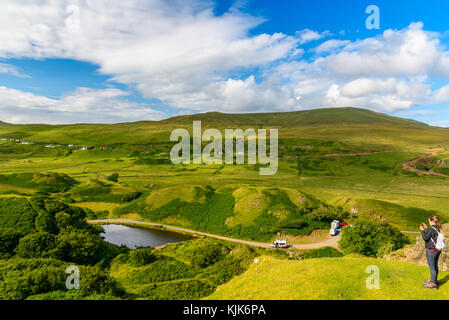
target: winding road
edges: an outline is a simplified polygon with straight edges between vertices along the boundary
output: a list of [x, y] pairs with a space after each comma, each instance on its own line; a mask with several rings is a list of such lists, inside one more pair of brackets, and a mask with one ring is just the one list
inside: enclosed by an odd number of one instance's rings
[[[100, 220], [89, 220], [88, 223], [93, 224], [119, 224], [138, 225], [155, 227], [157, 226], [162, 227], [168, 230], [193, 234], [210, 237], [218, 239], [232, 242], [239, 243], [251, 246], [263, 248], [270, 248], [270, 244], [266, 243], [237, 239], [213, 234], [172, 226], [167, 225], [163, 225], [159, 223], [146, 222], [128, 219], [104, 219]], [[330, 236], [326, 239], [320, 242], [313, 243], [307, 244], [292, 244], [291, 248], [300, 250], [315, 249], [326, 247], [332, 247], [338, 250], [340, 250], [338, 247], [338, 240], [340, 239], [340, 235], [332, 237]]]
[[436, 152], [431, 153], [433, 154], [428, 155], [424, 155], [417, 158], [411, 160], [407, 162], [403, 163], [402, 168], [407, 171], [416, 173], [420, 176], [425, 175], [431, 175], [449, 178], [449, 175], [445, 175], [438, 172], [435, 172], [432, 168], [428, 171], [421, 170], [417, 168], [416, 167], [416, 163], [422, 161], [431, 159], [437, 156]]

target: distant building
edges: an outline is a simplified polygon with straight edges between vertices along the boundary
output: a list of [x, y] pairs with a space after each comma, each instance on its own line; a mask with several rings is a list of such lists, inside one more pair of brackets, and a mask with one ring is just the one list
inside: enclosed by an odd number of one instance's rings
[[82, 147], [78, 150], [85, 151], [89, 150], [88, 149], [87, 147]]
[[8, 139], [6, 138], [1, 138], [0, 141], [8, 141]]
[[30, 145], [31, 143], [32, 142], [22, 141], [22, 144], [25, 145]]
[[53, 148], [55, 147], [51, 144], [48, 144], [44, 146], [47, 148]]

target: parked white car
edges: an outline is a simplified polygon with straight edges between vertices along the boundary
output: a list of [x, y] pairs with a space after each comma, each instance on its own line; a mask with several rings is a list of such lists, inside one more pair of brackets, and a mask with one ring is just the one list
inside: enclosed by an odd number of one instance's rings
[[270, 245], [273, 248], [288, 248], [287, 241], [285, 240], [276, 240], [275, 242]]
[[335, 220], [331, 223], [330, 234], [332, 236], [336, 236], [338, 232], [339, 227], [339, 223], [341, 223], [337, 220]]

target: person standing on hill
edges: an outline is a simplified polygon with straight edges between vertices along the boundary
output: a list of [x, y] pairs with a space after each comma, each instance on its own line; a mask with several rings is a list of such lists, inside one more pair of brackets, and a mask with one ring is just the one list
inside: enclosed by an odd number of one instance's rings
[[441, 224], [439, 218], [436, 216], [431, 216], [428, 221], [430, 225], [429, 229], [425, 223], [421, 223], [420, 228], [422, 235], [423, 240], [425, 241], [426, 255], [427, 260], [430, 270], [431, 275], [431, 279], [424, 282], [426, 282], [423, 286], [430, 289], [438, 289], [438, 281], [437, 281], [439, 269], [438, 268], [438, 262], [441, 252], [436, 247], [437, 240], [439, 233], [442, 233]]

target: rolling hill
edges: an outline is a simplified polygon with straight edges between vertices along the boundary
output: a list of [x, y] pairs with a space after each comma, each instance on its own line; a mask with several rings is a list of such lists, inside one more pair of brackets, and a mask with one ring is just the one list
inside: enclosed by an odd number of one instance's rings
[[[422, 285], [429, 272], [427, 267], [414, 265], [410, 263], [377, 259], [347, 256], [340, 258], [307, 259], [302, 261], [285, 261], [266, 256], [257, 258], [247, 271], [241, 275], [234, 278], [229, 282], [219, 287], [216, 292], [207, 298], [213, 300], [280, 300], [284, 299], [297, 300], [367, 300], [390, 300], [449, 299], [449, 287], [446, 283], [449, 278], [448, 272], [440, 272], [440, 289], [436, 291], [423, 288]], [[380, 284], [379, 289], [367, 289], [366, 282], [371, 273], [366, 273], [367, 266], [378, 266], [380, 273]]]
[[367, 145], [379, 148], [401, 148], [412, 147], [445, 146], [449, 144], [449, 130], [443, 128], [430, 126], [413, 120], [403, 119], [363, 109], [349, 108], [333, 108], [279, 113], [233, 114], [213, 112], [191, 115], [179, 116], [159, 121], [143, 121], [130, 123], [108, 124], [43, 125], [0, 125], [0, 137], [26, 139], [37, 142], [68, 143], [86, 144], [95, 146], [105, 144], [146, 144], [157, 141], [168, 141], [170, 133], [173, 129], [181, 127], [191, 130], [193, 120], [201, 120], [204, 128], [216, 128], [222, 130], [226, 128], [279, 128], [279, 138], [293, 140], [302, 139], [335, 140], [354, 144]]

